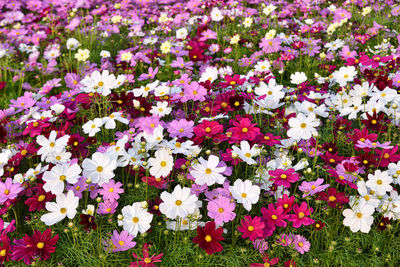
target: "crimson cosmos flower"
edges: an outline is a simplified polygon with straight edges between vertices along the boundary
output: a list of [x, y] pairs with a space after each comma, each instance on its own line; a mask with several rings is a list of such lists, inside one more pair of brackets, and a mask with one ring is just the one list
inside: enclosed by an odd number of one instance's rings
[[345, 193], [341, 192], [337, 192], [336, 188], [331, 187], [326, 190], [326, 192], [320, 192], [316, 194], [320, 197], [317, 198], [317, 200], [322, 200], [327, 201], [329, 206], [335, 208], [337, 204], [345, 204], [349, 202], [349, 198], [345, 196]]
[[226, 239], [222, 237], [223, 229], [222, 227], [216, 229], [215, 221], [211, 221], [206, 223], [205, 227], [198, 227], [197, 230], [197, 236], [193, 238], [193, 242], [199, 245], [199, 247], [205, 250], [207, 254], [211, 255], [212, 254], [216, 252], [221, 252], [223, 249], [222, 245], [217, 241], [222, 241]]
[[48, 228], [47, 230], [42, 233], [35, 230], [33, 235], [31, 237], [27, 235], [22, 239], [18, 240], [14, 240], [15, 245], [12, 255], [12, 259], [18, 261], [23, 259], [25, 264], [30, 265], [34, 258], [38, 258], [43, 261], [50, 259], [50, 254], [55, 252], [56, 248], [55, 246], [59, 238], [58, 234], [51, 238], [52, 229]]

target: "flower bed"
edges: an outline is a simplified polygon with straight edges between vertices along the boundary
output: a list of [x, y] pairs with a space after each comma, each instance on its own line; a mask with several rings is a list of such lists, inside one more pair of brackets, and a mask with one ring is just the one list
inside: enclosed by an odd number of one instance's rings
[[400, 87], [399, 6], [393, 1], [338, 1], [333, 3], [322, 0], [294, 1], [172, 1], [168, 0], [78, 1], [0, 1], [0, 147], [0, 264], [52, 266], [247, 266], [394, 266], [400, 262], [399, 239], [400, 198], [398, 194], [400, 169], [399, 141]]

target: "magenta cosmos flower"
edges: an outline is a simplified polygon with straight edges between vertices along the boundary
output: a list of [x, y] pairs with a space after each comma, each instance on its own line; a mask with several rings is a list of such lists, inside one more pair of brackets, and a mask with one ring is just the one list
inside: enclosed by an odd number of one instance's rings
[[263, 236], [265, 224], [262, 221], [261, 217], [255, 216], [253, 220], [250, 215], [246, 215], [241, 221], [241, 226], [238, 227], [238, 231], [244, 234], [242, 236], [243, 239], [247, 237], [252, 241]]
[[208, 211], [208, 216], [213, 219], [214, 219], [216, 224], [220, 225], [224, 222], [228, 222], [234, 219], [236, 215], [233, 211], [234, 211], [235, 207], [235, 203], [231, 202], [232, 201], [228, 198], [221, 196], [220, 197], [214, 200], [209, 202], [207, 207]]
[[271, 226], [286, 227], [287, 224], [288, 223], [284, 220], [288, 218], [288, 215], [284, 213], [284, 209], [282, 206], [274, 207], [274, 204], [270, 203], [267, 208], [263, 207], [261, 208], [261, 212], [263, 215], [264, 220], [268, 223], [267, 224]]
[[270, 178], [270, 181], [273, 181], [275, 185], [279, 186], [281, 185], [287, 188], [288, 188], [292, 185], [290, 184], [293, 183], [299, 180], [299, 174], [295, 172], [296, 171], [292, 168], [288, 169], [289, 170], [278, 169], [274, 171], [269, 171], [269, 175], [273, 177]]
[[8, 200], [11, 199], [11, 200], [16, 198], [18, 195], [23, 189], [22, 185], [18, 183], [14, 184], [11, 178], [7, 178], [5, 182], [0, 182], [0, 204], [2, 204]]
[[313, 208], [309, 207], [308, 207], [306, 202], [302, 202], [300, 206], [296, 203], [293, 207], [293, 212], [294, 210], [295, 214], [290, 214], [288, 219], [287, 220], [292, 222], [294, 228], [298, 228], [302, 226], [302, 225], [306, 226], [310, 225], [314, 223], [314, 220], [308, 217], [313, 211]]

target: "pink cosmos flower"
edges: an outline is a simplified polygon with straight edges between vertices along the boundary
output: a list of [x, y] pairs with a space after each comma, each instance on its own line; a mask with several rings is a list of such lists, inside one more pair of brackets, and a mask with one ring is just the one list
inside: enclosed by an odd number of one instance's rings
[[[135, 236], [128, 234], [130, 233], [124, 230], [120, 233], [119, 234], [117, 230], [114, 230], [110, 240], [112, 248], [112, 252], [124, 251], [128, 250], [136, 245], [136, 242], [132, 241], [134, 237]], [[109, 247], [107, 246], [104, 248], [106, 249]]]
[[293, 241], [296, 249], [300, 254], [304, 254], [304, 253], [309, 251], [310, 247], [310, 242], [306, 240], [306, 238], [300, 235], [296, 235]]
[[257, 239], [253, 241], [253, 243], [254, 249], [258, 250], [262, 255], [267, 249], [268, 251], [268, 242], [263, 239]]
[[306, 182], [308, 181], [303, 181], [301, 185], [299, 186], [299, 190], [300, 190], [305, 193], [302, 196], [303, 198], [307, 196], [316, 194], [316, 193], [324, 191], [325, 189], [329, 187], [329, 184], [321, 185], [324, 183], [324, 179], [320, 178], [319, 177], [316, 181]]
[[0, 204], [2, 204], [8, 200], [11, 200], [16, 198], [20, 192], [24, 189], [22, 185], [18, 183], [14, 184], [13, 185], [13, 181], [11, 178], [7, 178], [5, 182], [0, 182]]
[[186, 102], [190, 100], [197, 101], [204, 101], [207, 93], [207, 90], [202, 86], [198, 84], [200, 83], [193, 81], [195, 82], [191, 82], [190, 85], [185, 85], [184, 88], [184, 94], [180, 100], [182, 101], [180, 102]]
[[167, 130], [170, 134], [170, 137], [174, 138], [175, 137], [181, 138], [184, 137], [191, 138], [193, 135], [193, 128], [194, 122], [192, 121], [188, 121], [185, 119], [181, 119], [179, 120], [174, 120], [168, 124]]
[[119, 194], [123, 193], [125, 189], [121, 188], [122, 184], [122, 183], [119, 182], [115, 183], [116, 182], [112, 179], [107, 183], [103, 183], [102, 185], [102, 189], [99, 190], [99, 192], [103, 197], [104, 200], [111, 200], [109, 201], [117, 200], [120, 198]]
[[298, 228], [302, 226], [303, 225], [305, 226], [310, 225], [314, 223], [314, 220], [308, 217], [313, 212], [313, 208], [309, 207], [308, 207], [306, 202], [302, 202], [300, 206], [296, 203], [293, 207], [293, 212], [294, 210], [295, 214], [290, 214], [287, 220], [292, 222], [294, 228]]
[[118, 202], [116, 201], [105, 200], [104, 202], [100, 203], [99, 204], [99, 209], [98, 207], [97, 213], [101, 215], [108, 214], [114, 214], [116, 211], [117, 206], [118, 208]]
[[141, 81], [149, 79], [154, 79], [154, 78], [158, 71], [158, 67], [157, 66], [154, 70], [151, 66], [150, 68], [149, 66], [148, 73], [143, 73], [139, 76], [138, 81]]
[[241, 221], [241, 226], [238, 227], [238, 231], [244, 234], [242, 236], [243, 239], [247, 237], [253, 242], [256, 238], [264, 236], [263, 235], [265, 225], [263, 221], [262, 223], [261, 217], [255, 216], [254, 219], [249, 215], [246, 215]]
[[216, 199], [212, 201], [209, 202], [207, 206], [208, 212], [208, 216], [213, 219], [214, 219], [216, 224], [220, 225], [224, 222], [228, 222], [233, 220], [236, 216], [237, 215], [233, 212], [235, 208], [235, 203], [233, 202], [228, 198], [221, 196]]

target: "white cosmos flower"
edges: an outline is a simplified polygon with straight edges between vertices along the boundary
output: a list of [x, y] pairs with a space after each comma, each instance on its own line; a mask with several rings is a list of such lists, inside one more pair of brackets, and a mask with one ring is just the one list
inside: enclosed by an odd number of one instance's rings
[[121, 113], [119, 112], [114, 112], [107, 117], [102, 118], [102, 123], [104, 123], [105, 127], [105, 129], [115, 129], [116, 125], [116, 122], [114, 121], [118, 121], [124, 124], [128, 124], [129, 122], [130, 121], [125, 118], [123, 118]]
[[8, 162], [8, 161], [12, 155], [11, 156], [11, 151], [9, 150], [3, 150], [0, 154], [0, 176], [3, 176], [4, 172], [4, 167]]
[[96, 183], [100, 185], [108, 181], [115, 176], [114, 171], [117, 166], [117, 161], [110, 159], [110, 157], [105, 154], [99, 152], [95, 152], [92, 156], [92, 159], [87, 158], [83, 161], [82, 165], [83, 169], [83, 175], [88, 178], [90, 178], [92, 183]]
[[354, 66], [350, 66], [348, 67], [341, 67], [337, 72], [336, 70], [333, 74], [333, 78], [340, 86], [344, 86], [348, 83], [347, 82], [353, 81], [355, 76], [357, 75], [357, 72]]
[[240, 142], [240, 148], [239, 148], [236, 146], [232, 146], [233, 152], [235, 152], [240, 158], [241, 159], [247, 163], [247, 164], [252, 165], [258, 163], [252, 158], [254, 157], [258, 155], [259, 155], [260, 150], [258, 146], [256, 145], [255, 145], [251, 148], [250, 149], [250, 144], [248, 143], [249, 142], [244, 140]]
[[216, 7], [215, 6], [212, 10], [210, 16], [211, 14], [211, 19], [214, 21], [219, 21], [223, 20], [224, 17], [221, 11]]
[[367, 204], [371, 205], [375, 208], [379, 207], [380, 201], [377, 196], [376, 196], [374, 191], [370, 190], [367, 186], [365, 181], [358, 181], [357, 184], [357, 188], [359, 195], [365, 199]]
[[43, 188], [46, 192], [50, 192], [56, 195], [60, 194], [64, 191], [65, 181], [71, 184], [75, 184], [80, 176], [82, 169], [78, 164], [74, 164], [70, 166], [67, 162], [62, 164], [59, 164], [54, 166], [50, 171], [46, 171], [43, 175], [43, 181], [45, 181]]
[[269, 61], [270, 60], [263, 60], [265, 61], [261, 61], [257, 62], [257, 63], [254, 68], [255, 68], [256, 71], [261, 72], [268, 71], [270, 69], [271, 65]]
[[165, 191], [160, 196], [163, 201], [159, 206], [160, 212], [167, 216], [168, 218], [172, 219], [176, 219], [176, 217], [184, 218], [189, 214], [193, 213], [197, 207], [196, 203], [198, 200], [197, 196], [191, 193], [189, 188], [185, 187], [182, 188], [179, 184], [174, 189], [172, 193], [169, 193]]
[[368, 233], [373, 223], [374, 219], [372, 215], [374, 213], [375, 209], [373, 206], [366, 203], [365, 199], [361, 199], [358, 205], [353, 206], [352, 209], [346, 209], [342, 212], [345, 217], [343, 223], [345, 226], [349, 226], [352, 232], [356, 232], [360, 231], [364, 233]]
[[181, 28], [177, 30], [176, 33], [176, 38], [179, 39], [184, 39], [186, 38], [188, 34], [188, 30], [185, 28]]
[[142, 208], [141, 202], [136, 202], [129, 206], [129, 205], [122, 208], [123, 220], [118, 222], [118, 224], [123, 226], [123, 229], [127, 231], [131, 234], [136, 237], [138, 233], [143, 233], [150, 229], [150, 224], [152, 220], [153, 216], [151, 213], [147, 212], [147, 210]]
[[64, 151], [67, 144], [70, 136], [69, 135], [65, 135], [56, 140], [57, 134], [57, 132], [53, 130], [50, 134], [48, 139], [46, 138], [42, 135], [37, 136], [36, 141], [41, 147], [37, 153], [39, 155], [41, 155], [41, 160], [44, 161], [46, 157], [50, 155], [55, 152], [57, 152]]
[[285, 94], [282, 90], [283, 88], [283, 86], [277, 84], [275, 79], [270, 79], [268, 85], [267, 85], [263, 82], [260, 83], [258, 87], [255, 88], [255, 93], [260, 96], [265, 95], [266, 95], [266, 98], [271, 98], [276, 101], [280, 100], [280, 99], [284, 98]]
[[223, 184], [226, 178], [222, 174], [226, 169], [226, 167], [217, 167], [220, 161], [218, 157], [214, 155], [210, 155], [207, 161], [202, 157], [198, 159], [199, 163], [193, 165], [191, 171], [190, 169], [190, 173], [195, 179], [195, 184], [202, 185], [207, 184], [208, 186], [212, 185], [216, 183]]
[[153, 157], [148, 160], [148, 163], [150, 167], [150, 174], [156, 178], [160, 178], [161, 176], [165, 177], [169, 175], [169, 174], [173, 168], [173, 158], [170, 154], [166, 149], [160, 149], [155, 152], [154, 159]]
[[387, 192], [392, 190], [393, 188], [391, 185], [392, 181], [393, 183], [393, 178], [389, 175], [387, 171], [376, 170], [374, 174], [369, 174], [368, 177], [368, 181], [366, 182], [366, 186], [367, 186], [377, 194], [377, 195], [382, 196]]
[[94, 120], [90, 120], [82, 126], [84, 133], [89, 135], [91, 137], [95, 136], [95, 134], [101, 130], [100, 128], [103, 124], [103, 120], [100, 118], [95, 118]]
[[157, 80], [153, 82], [146, 85], [147, 86], [142, 86], [139, 88], [134, 89], [132, 90], [134, 94], [135, 97], [141, 97], [139, 96], [146, 97], [147, 97], [150, 91], [151, 92], [153, 90], [158, 86], [159, 82], [158, 80]]
[[199, 82], [204, 82], [208, 80], [211, 82], [212, 82], [218, 78], [218, 69], [214, 67], [207, 67], [203, 73], [201, 75]]
[[98, 70], [93, 72], [82, 80], [79, 82], [84, 86], [80, 89], [86, 93], [96, 93], [96, 92], [103, 95], [103, 96], [107, 96], [111, 94], [111, 90], [117, 88], [118, 86], [116, 78], [114, 74], [109, 74], [109, 70], [103, 70], [101, 74]]
[[66, 217], [72, 220], [75, 216], [77, 211], [76, 210], [78, 206], [79, 202], [79, 198], [75, 196], [71, 189], [67, 194], [60, 194], [56, 196], [56, 202], [46, 202], [46, 210], [51, 213], [44, 214], [41, 218], [41, 222], [42, 221], [48, 226], [50, 226], [61, 221]]
[[302, 113], [300, 113], [295, 117], [290, 118], [288, 123], [291, 128], [289, 129], [287, 133], [288, 137], [298, 140], [302, 139], [306, 140], [310, 139], [313, 133], [317, 132], [315, 128], [315, 127], [319, 126], [320, 122], [320, 121], [316, 118], [314, 113], [310, 113], [307, 117]]
[[297, 85], [302, 83], [306, 81], [307, 79], [307, 77], [305, 73], [303, 72], [295, 72], [295, 73], [290, 75], [291, 82], [292, 84], [296, 84]]
[[235, 181], [233, 186], [230, 186], [230, 191], [232, 195], [237, 201], [238, 203], [242, 203], [245, 209], [249, 211], [251, 210], [253, 204], [257, 203], [259, 199], [260, 191], [260, 187], [253, 185], [252, 184], [250, 180], [243, 181], [239, 179]]
[[152, 106], [150, 113], [156, 116], [163, 117], [171, 113], [172, 109], [171, 107], [168, 107], [168, 102], [166, 101], [158, 101], [156, 104], [156, 106]]

